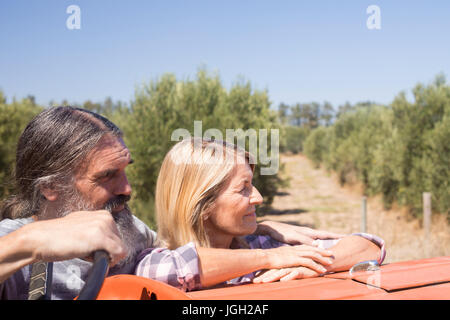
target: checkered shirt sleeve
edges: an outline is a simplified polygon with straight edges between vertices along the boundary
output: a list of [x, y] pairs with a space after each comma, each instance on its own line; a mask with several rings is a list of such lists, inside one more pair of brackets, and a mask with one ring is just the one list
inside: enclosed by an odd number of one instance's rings
[[141, 253], [138, 258], [138, 263], [135, 270], [136, 275], [164, 282], [181, 290], [186, 291], [196, 290], [201, 288], [198, 259], [197, 251], [193, 242], [187, 244], [174, 250], [170, 250], [166, 248], [148, 248]]
[[253, 249], [267, 249], [276, 248], [282, 246], [289, 245], [275, 240], [269, 236], [264, 236], [250, 235], [245, 237], [245, 239], [252, 250]]
[[[377, 260], [380, 265], [382, 264], [384, 260], [386, 255], [385, 242], [383, 239], [375, 235], [364, 233], [354, 233], [350, 235], [357, 236], [359, 236], [371, 241], [377, 245], [381, 249], [381, 253], [379, 259]], [[327, 249], [333, 246], [338, 243], [341, 239], [332, 239], [322, 240], [318, 239], [313, 241], [313, 245], [315, 245], [319, 247], [320, 248]]]

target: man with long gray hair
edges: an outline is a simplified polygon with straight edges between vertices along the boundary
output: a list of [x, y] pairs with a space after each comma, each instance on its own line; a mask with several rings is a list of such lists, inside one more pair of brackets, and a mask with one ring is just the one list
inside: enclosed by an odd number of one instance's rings
[[[14, 181], [16, 193], [4, 201], [1, 209], [0, 236], [5, 242], [6, 235], [24, 226], [22, 234], [36, 237], [27, 242], [42, 245], [31, 252], [32, 259], [23, 259], [23, 264], [43, 260], [64, 260], [54, 264], [53, 273], [53, 299], [73, 299], [81, 288], [91, 264], [87, 261], [77, 258], [86, 256], [96, 250], [103, 249], [109, 252], [112, 264], [111, 273], [132, 273], [134, 269], [134, 259], [140, 251], [151, 246], [155, 240], [155, 233], [132, 215], [127, 205], [132, 191], [123, 169], [132, 161], [128, 150], [123, 142], [121, 130], [107, 119], [95, 113], [83, 109], [68, 107], [49, 108], [42, 112], [29, 123], [18, 141]], [[1, 280], [7, 276], [13, 275], [1, 284], [1, 297], [9, 299], [21, 299], [27, 297], [27, 283], [29, 279], [30, 268], [23, 268], [18, 272], [12, 273], [16, 269], [6, 270]], [[38, 220], [39, 224], [29, 223]], [[44, 244], [43, 237], [48, 238]]]

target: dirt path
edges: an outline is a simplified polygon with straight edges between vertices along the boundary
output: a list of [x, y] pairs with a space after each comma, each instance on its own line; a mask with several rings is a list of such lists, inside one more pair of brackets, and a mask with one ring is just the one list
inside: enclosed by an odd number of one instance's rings
[[[336, 177], [322, 169], [315, 169], [310, 161], [302, 155], [283, 155], [280, 160], [285, 166], [284, 176], [290, 178], [290, 185], [286, 188], [280, 190], [280, 194], [276, 196], [272, 205], [273, 210], [258, 219], [263, 220], [275, 220], [319, 229], [348, 234], [361, 231], [361, 214], [362, 194], [361, 189], [356, 186], [350, 187], [341, 187], [337, 181]], [[376, 197], [367, 199], [367, 232], [381, 236], [386, 242], [388, 252], [385, 263], [446, 255], [450, 255], [450, 228], [442, 216], [437, 215], [433, 216], [432, 233], [427, 243], [419, 221], [409, 218], [404, 210], [393, 209], [388, 211], [383, 209], [380, 199]]]

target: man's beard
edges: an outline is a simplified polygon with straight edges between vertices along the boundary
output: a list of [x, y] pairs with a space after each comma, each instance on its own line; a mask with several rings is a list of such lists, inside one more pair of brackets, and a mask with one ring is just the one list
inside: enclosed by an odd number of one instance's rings
[[[66, 193], [65, 201], [57, 213], [57, 217], [64, 217], [72, 212], [79, 211], [108, 210], [111, 213], [117, 227], [121, 239], [125, 247], [127, 253], [126, 257], [119, 261], [113, 268], [120, 268], [128, 264], [133, 264], [134, 268], [134, 261], [137, 255], [140, 251], [143, 243], [141, 235], [134, 224], [134, 219], [130, 209], [127, 203], [130, 199], [130, 196], [119, 195], [107, 201], [102, 207], [98, 208], [87, 201], [84, 198], [76, 189]], [[112, 213], [114, 209], [124, 204], [124, 209], [118, 212]]]

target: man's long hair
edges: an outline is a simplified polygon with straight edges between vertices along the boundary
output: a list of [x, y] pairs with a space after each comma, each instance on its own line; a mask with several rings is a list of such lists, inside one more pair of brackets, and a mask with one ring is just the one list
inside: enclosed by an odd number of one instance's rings
[[40, 191], [42, 187], [64, 191], [64, 188], [71, 187], [74, 172], [105, 134], [111, 134], [118, 137], [122, 136], [120, 129], [109, 120], [93, 112], [84, 109], [67, 106], [48, 108], [40, 113], [27, 125], [19, 139], [17, 147], [15, 170], [12, 181], [15, 192], [3, 202], [0, 208], [0, 219], [8, 218], [12, 219], [29, 217], [38, 214], [44, 198]]

